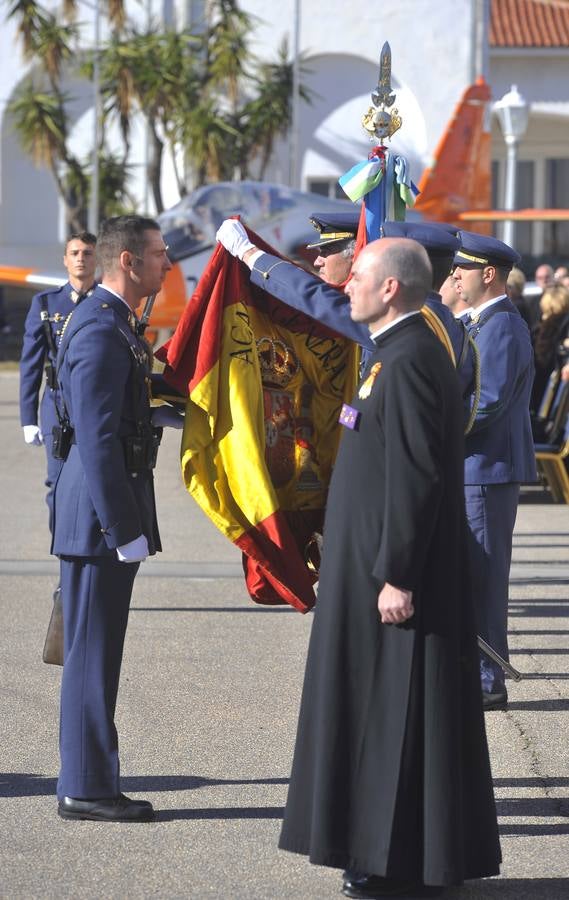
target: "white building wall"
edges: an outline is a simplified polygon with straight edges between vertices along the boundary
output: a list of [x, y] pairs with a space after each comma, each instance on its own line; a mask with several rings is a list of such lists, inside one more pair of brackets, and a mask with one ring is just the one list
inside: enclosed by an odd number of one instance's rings
[[[522, 51], [489, 53], [484, 39], [489, 0], [400, 0], [350, 0], [317, 0], [283, 0], [270, 5], [264, 0], [241, 0], [241, 7], [259, 20], [251, 39], [251, 47], [261, 58], [274, 59], [284, 36], [292, 50], [295, 8], [300, 8], [300, 47], [308, 72], [301, 78], [316, 94], [312, 105], [300, 104], [298, 170], [302, 187], [315, 178], [335, 179], [368, 152], [370, 143], [361, 125], [361, 117], [370, 105], [370, 95], [377, 83], [380, 51], [385, 40], [391, 45], [393, 85], [397, 95], [396, 105], [403, 118], [403, 127], [393, 138], [393, 148], [410, 159], [413, 179], [418, 182], [464, 89], [482, 69], [497, 100], [514, 82], [534, 107], [527, 135], [520, 147], [520, 159], [536, 158], [542, 162], [552, 154], [568, 157], [566, 136], [569, 117], [566, 91], [569, 50], [549, 51], [544, 55]], [[36, 169], [21, 149], [5, 115], [6, 104], [26, 72], [14, 23], [4, 21], [4, 6], [0, 44], [0, 245], [49, 245], [60, 239], [60, 209], [51, 173]], [[65, 85], [76, 98], [74, 149], [88, 155], [92, 142], [91, 87], [86, 83]], [[174, 0], [167, 11], [181, 23], [198, 19], [205, 0]], [[290, 168], [290, 145], [288, 140], [281, 143], [267, 178], [288, 183]], [[141, 174], [144, 138], [139, 130], [133, 189], [143, 211], [145, 182]], [[178, 200], [171, 168], [166, 164], [163, 188], [167, 205]], [[501, 134], [493, 125], [493, 157], [501, 160], [505, 154]], [[147, 16], [148, 6], [130, 1], [129, 10], [135, 16]], [[85, 22], [83, 46], [87, 47], [92, 37], [92, 23]], [[154, 16], [163, 8], [164, 0], [149, 0]], [[544, 112], [544, 102], [557, 102], [556, 113]]]
[[[380, 51], [386, 40], [391, 46], [393, 84], [397, 91], [396, 105], [404, 120], [402, 129], [393, 139], [393, 148], [409, 156], [417, 180], [426, 165], [461, 93], [472, 79], [474, 60], [473, 32], [476, 14], [485, 7], [474, 0], [439, 0], [396, 0], [380, 3], [338, 0], [330, 0], [325, 4], [316, 0], [300, 0], [300, 52], [304, 55], [307, 72], [301, 80], [321, 95], [311, 108], [302, 103], [299, 133], [299, 169], [302, 173], [301, 187], [305, 187], [307, 178], [317, 174], [318, 160], [336, 158], [337, 165], [332, 167], [336, 176], [367, 154], [370, 145], [361, 125], [361, 118], [371, 104], [370, 95], [378, 80]], [[268, 58], [275, 54], [283, 38], [287, 37], [292, 51], [294, 36], [295, 0], [284, 0], [276, 6], [267, 7], [265, 0], [242, 0], [242, 7], [260, 20], [251, 48], [260, 56]], [[324, 136], [329, 148], [342, 148], [341, 154], [322, 153]], [[282, 173], [286, 151], [282, 151], [274, 173]], [[314, 124], [321, 129], [325, 121], [327, 126], [313, 139]], [[328, 164], [321, 174], [332, 172]], [[338, 108], [343, 108], [341, 115], [334, 115]]]

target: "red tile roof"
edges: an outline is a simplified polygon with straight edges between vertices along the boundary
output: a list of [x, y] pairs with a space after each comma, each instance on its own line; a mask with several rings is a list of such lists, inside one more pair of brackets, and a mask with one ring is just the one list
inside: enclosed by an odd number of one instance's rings
[[490, 0], [490, 47], [569, 47], [569, 0]]

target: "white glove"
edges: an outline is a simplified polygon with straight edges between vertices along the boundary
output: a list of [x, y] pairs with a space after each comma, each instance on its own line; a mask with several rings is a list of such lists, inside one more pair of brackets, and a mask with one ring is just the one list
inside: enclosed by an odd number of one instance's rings
[[39, 446], [43, 444], [44, 442], [42, 433], [40, 429], [37, 425], [24, 425], [23, 427], [24, 439], [26, 444]]
[[129, 563], [140, 562], [145, 560], [149, 552], [148, 543], [145, 535], [141, 534], [135, 539], [125, 545], [116, 548], [117, 555], [119, 562]]
[[179, 412], [172, 406], [165, 404], [153, 409], [151, 415], [151, 421], [153, 426], [158, 427], [171, 427], [177, 429], [183, 429], [185, 418], [183, 414]]
[[216, 240], [223, 245], [226, 250], [232, 255], [237, 257], [242, 260], [246, 252], [256, 248], [254, 244], [250, 241], [243, 225], [237, 219], [226, 219], [221, 225], [216, 234]]

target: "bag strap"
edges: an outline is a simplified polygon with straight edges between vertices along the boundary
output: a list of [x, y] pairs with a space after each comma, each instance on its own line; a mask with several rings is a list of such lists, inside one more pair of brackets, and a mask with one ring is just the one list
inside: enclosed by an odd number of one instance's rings
[[57, 355], [57, 351], [49, 321], [49, 314], [48, 303], [46, 294], [42, 294], [40, 297], [40, 307], [41, 305], [40, 317], [42, 324], [50, 356], [51, 356], [54, 361]]

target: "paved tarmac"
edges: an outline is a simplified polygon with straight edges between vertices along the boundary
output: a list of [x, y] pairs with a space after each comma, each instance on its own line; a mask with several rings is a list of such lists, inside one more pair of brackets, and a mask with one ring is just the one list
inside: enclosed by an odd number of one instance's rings
[[[58, 765], [57, 749], [59, 669], [41, 663], [41, 652], [58, 565], [50, 559], [43, 485], [44, 450], [24, 446], [18, 422], [18, 373], [0, 372], [0, 431], [2, 438], [0, 554], [2, 629], [0, 660], [1, 773], [0, 778], [0, 897], [9, 900], [37, 898], [217, 898], [221, 900], [321, 899], [339, 897], [340, 873], [309, 865], [305, 859], [276, 850], [287, 785], [311, 618], [287, 609], [253, 606], [244, 589], [239, 554], [210, 524], [181, 486], [177, 456], [178, 435], [169, 432], [162, 447], [157, 474], [157, 492], [164, 553], [143, 565], [135, 586], [118, 707], [124, 791], [149, 798], [160, 812], [157, 823], [136, 825], [63, 822], [57, 817], [54, 794]], [[509, 711], [488, 713], [486, 717], [499, 816], [504, 861], [501, 877], [447, 891], [446, 900], [569, 898], [569, 697], [568, 693], [569, 615], [569, 508], [550, 503], [543, 491], [525, 491], [516, 526], [510, 613], [512, 661], [525, 675], [520, 683], [509, 682]]]

